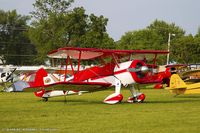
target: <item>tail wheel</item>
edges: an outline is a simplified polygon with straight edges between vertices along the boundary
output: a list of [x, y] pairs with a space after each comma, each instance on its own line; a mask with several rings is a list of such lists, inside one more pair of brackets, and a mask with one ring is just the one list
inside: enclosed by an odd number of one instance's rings
[[48, 101], [48, 98], [47, 97], [43, 97], [43, 101], [46, 102]]

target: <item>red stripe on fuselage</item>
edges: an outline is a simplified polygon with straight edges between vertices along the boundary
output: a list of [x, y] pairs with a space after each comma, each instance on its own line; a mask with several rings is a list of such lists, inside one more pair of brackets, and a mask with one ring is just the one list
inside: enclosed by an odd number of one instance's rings
[[126, 72], [128, 72], [127, 69], [125, 69], [118, 71], [114, 72], [114, 75], [120, 74]]

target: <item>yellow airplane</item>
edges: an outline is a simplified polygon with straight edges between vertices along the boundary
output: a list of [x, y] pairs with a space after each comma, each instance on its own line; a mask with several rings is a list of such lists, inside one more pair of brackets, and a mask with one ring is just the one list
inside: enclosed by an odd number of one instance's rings
[[173, 74], [170, 79], [170, 84], [169, 88], [166, 88], [170, 90], [170, 92], [177, 94], [175, 95], [184, 94], [200, 94], [200, 82], [196, 83], [188, 83], [187, 81], [187, 83], [182, 80], [178, 74]]

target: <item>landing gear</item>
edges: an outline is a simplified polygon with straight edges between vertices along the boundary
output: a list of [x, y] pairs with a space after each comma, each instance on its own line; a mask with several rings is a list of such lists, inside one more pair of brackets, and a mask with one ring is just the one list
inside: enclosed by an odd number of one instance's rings
[[46, 102], [48, 101], [48, 98], [47, 97], [43, 97], [43, 101]]
[[135, 89], [135, 88], [139, 89], [139, 87], [136, 83], [136, 85], [133, 85], [130, 89], [130, 93], [131, 91], [132, 96], [129, 97], [127, 101], [127, 102], [132, 103], [142, 103], [144, 101], [145, 97], [146, 96], [142, 93], [138, 93]]
[[121, 88], [121, 83], [119, 79], [115, 78], [115, 93], [112, 94], [105, 98], [104, 103], [111, 104], [115, 104], [121, 102], [123, 100], [123, 96], [120, 92]]
[[132, 96], [128, 98], [127, 102], [132, 103], [143, 103], [144, 99], [145, 99], [145, 95], [143, 93], [139, 93], [135, 96]]

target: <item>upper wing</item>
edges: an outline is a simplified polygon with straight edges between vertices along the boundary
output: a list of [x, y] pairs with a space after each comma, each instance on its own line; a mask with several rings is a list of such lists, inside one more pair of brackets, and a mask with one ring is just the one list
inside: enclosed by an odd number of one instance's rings
[[92, 59], [100, 57], [111, 56], [113, 55], [120, 56], [135, 54], [155, 54], [153, 55], [161, 54], [165, 54], [169, 53], [168, 51], [160, 50], [117, 50], [105, 49], [87, 48], [79, 48], [67, 47], [63, 47], [65, 48], [60, 48], [56, 50], [49, 52], [47, 56], [51, 58], [67, 58], [68, 56], [73, 59], [78, 59], [85, 60]]
[[84, 60], [96, 58], [101, 56], [105, 54], [100, 50], [92, 48], [77, 48], [67, 47], [63, 47], [65, 48], [60, 48], [56, 50], [50, 52], [50, 54], [49, 52], [47, 56], [51, 58], [65, 58], [69, 57], [73, 59], [79, 59]]

